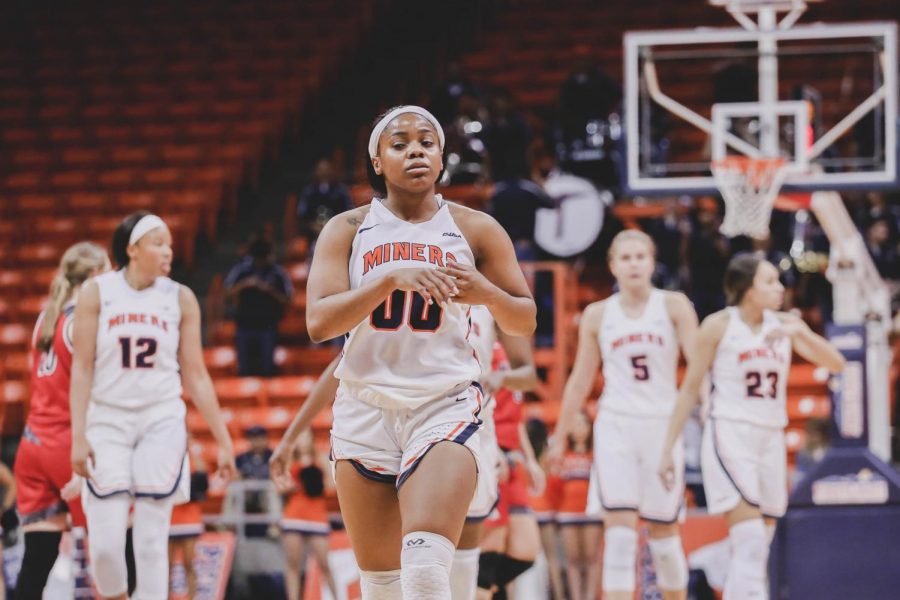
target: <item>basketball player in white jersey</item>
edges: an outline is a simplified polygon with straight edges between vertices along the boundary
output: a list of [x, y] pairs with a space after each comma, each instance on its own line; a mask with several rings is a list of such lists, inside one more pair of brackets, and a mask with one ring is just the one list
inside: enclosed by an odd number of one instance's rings
[[318, 239], [308, 278], [307, 326], [311, 339], [317, 342], [347, 334], [342, 360], [335, 373], [341, 382], [333, 412], [332, 446], [338, 498], [361, 573], [364, 598], [397, 598], [401, 593], [408, 598], [444, 600], [450, 596], [449, 571], [466, 513], [479, 483], [481, 409], [480, 368], [469, 343], [469, 304], [487, 305], [501, 329], [512, 335], [527, 336], [534, 331], [536, 308], [506, 232], [487, 214], [446, 202], [434, 190], [443, 166], [444, 132], [432, 114], [417, 106], [403, 106], [390, 111], [377, 122], [369, 139], [370, 179], [383, 197], [329, 220]]
[[620, 292], [587, 307], [581, 317], [578, 348], [573, 370], [565, 388], [559, 420], [551, 444], [552, 458], [559, 460], [572, 424], [593, 386], [598, 368], [603, 365], [604, 386], [594, 427], [594, 474], [587, 512], [602, 513], [605, 527], [602, 581], [605, 599], [630, 600], [634, 594], [638, 536], [636, 530], [639, 517], [648, 522], [650, 533], [649, 547], [656, 567], [658, 584], [666, 600], [685, 599], [688, 574], [679, 529], [683, 500], [683, 451], [680, 439], [673, 442], [676, 482], [668, 491], [657, 478], [659, 452], [677, 396], [676, 374], [680, 348], [687, 357], [697, 331], [697, 317], [690, 302], [683, 294], [655, 289], [650, 281], [655, 265], [655, 246], [651, 238], [639, 230], [626, 230], [615, 236], [609, 251], [609, 266]]
[[133, 505], [133, 532], [137, 572], [135, 597], [144, 600], [168, 598], [168, 532], [172, 505], [188, 500], [189, 472], [186, 457], [185, 405], [181, 397], [184, 388], [208, 423], [219, 447], [218, 467], [225, 478], [235, 472], [232, 446], [201, 352], [199, 306], [193, 292], [168, 278], [172, 259], [172, 237], [163, 220], [143, 211], [128, 216], [116, 229], [113, 239], [113, 255], [121, 270], [106, 273], [84, 284], [75, 311], [73, 334], [74, 350], [71, 379], [72, 461], [73, 471], [86, 479], [82, 498], [88, 523], [90, 560], [94, 582], [103, 598], [126, 599], [125, 539], [129, 513]]
[[[485, 424], [481, 434], [485, 468], [478, 474], [486, 483], [479, 488], [488, 498], [474, 498], [454, 557], [451, 573], [452, 600], [474, 600], [477, 587], [491, 589], [492, 581], [483, 579], [486, 572], [494, 573], [494, 580], [502, 570], [511, 580], [528, 568], [533, 560], [515, 560], [519, 557], [528, 558], [529, 550], [527, 540], [515, 544], [509, 553], [513, 559], [499, 552], [481, 554], [480, 545], [483, 540], [483, 523], [491, 515], [498, 500], [500, 460], [506, 462], [505, 454], [499, 446], [495, 432], [493, 418], [496, 401], [493, 393], [501, 388], [517, 391], [531, 391], [537, 387], [538, 381], [529, 340], [523, 337], [511, 336], [496, 327], [495, 319], [485, 306], [472, 306], [470, 310], [471, 329], [469, 338], [481, 369], [480, 381], [485, 395], [481, 418]], [[502, 370], [491, 370], [496, 343], [502, 345], [510, 367]], [[539, 544], [536, 522], [534, 528], [534, 555]], [[513, 541], [519, 541], [520, 535]]]
[[779, 311], [785, 294], [776, 267], [757, 255], [746, 254], [733, 257], [725, 273], [724, 286], [729, 306], [703, 320], [668, 430], [660, 463], [660, 476], [666, 485], [672, 485], [678, 468], [673, 461], [673, 448], [694, 405], [704, 376], [710, 373], [712, 386], [709, 415], [704, 428], [700, 463], [709, 512], [724, 513], [729, 527], [731, 556], [724, 592], [725, 600], [767, 599], [766, 566], [775, 520], [784, 514], [787, 503], [786, 455], [783, 430], [787, 423], [786, 390], [792, 352], [834, 373], [843, 370], [844, 358], [828, 341], [816, 334], [798, 317]]

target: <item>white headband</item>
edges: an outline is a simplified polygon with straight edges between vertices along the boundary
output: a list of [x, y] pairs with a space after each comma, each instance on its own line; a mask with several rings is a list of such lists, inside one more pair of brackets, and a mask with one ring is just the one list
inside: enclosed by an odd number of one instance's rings
[[145, 235], [152, 230], [161, 227], [166, 227], [165, 222], [158, 216], [151, 214], [143, 217], [136, 223], [130, 235], [129, 241], [129, 245], [134, 245]]
[[378, 148], [378, 140], [389, 122], [401, 114], [412, 113], [421, 116], [430, 122], [434, 127], [438, 135], [441, 148], [443, 150], [445, 143], [445, 134], [438, 120], [427, 110], [421, 107], [413, 105], [400, 106], [392, 110], [387, 114], [376, 124], [371, 133], [368, 144], [368, 152], [370, 158], [376, 156]]

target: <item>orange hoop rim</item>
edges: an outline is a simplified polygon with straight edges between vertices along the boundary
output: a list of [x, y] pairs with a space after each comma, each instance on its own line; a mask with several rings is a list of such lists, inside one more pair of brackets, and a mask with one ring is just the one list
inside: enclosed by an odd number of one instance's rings
[[[782, 157], [759, 157], [739, 156], [735, 155], [711, 161], [712, 170], [721, 169], [736, 169], [746, 172], [755, 166], [760, 166], [766, 169], [772, 169], [783, 168], [786, 164], [786, 159]], [[786, 192], [777, 194], [774, 204], [774, 208], [783, 211], [790, 211], [807, 210], [811, 207], [812, 192]]]

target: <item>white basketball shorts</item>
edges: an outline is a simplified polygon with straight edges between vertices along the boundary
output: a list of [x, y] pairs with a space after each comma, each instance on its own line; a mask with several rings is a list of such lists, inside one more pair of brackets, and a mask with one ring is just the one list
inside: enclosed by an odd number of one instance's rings
[[174, 497], [176, 503], [185, 502], [189, 498], [190, 474], [186, 453], [187, 441], [185, 422], [185, 404], [180, 398], [155, 404], [140, 409], [120, 408], [104, 404], [92, 403], [88, 407], [86, 434], [95, 456], [96, 463], [89, 468], [90, 477], [84, 484], [93, 496], [100, 499], [124, 493], [137, 497], [162, 498]]
[[709, 418], [704, 428], [701, 455], [702, 476], [709, 512], [714, 514], [727, 512], [735, 508], [742, 499], [751, 505], [759, 508], [763, 515], [777, 518], [784, 515], [787, 504], [786, 450], [783, 429], [771, 428], [744, 422]]
[[586, 512], [590, 516], [602, 516], [606, 511], [635, 510], [643, 520], [662, 523], [673, 523], [684, 519], [684, 448], [680, 437], [673, 448], [673, 458], [675, 465], [675, 481], [671, 490], [665, 489], [658, 475], [658, 468], [668, 425], [668, 418], [624, 415], [601, 408], [594, 425], [594, 464]]
[[479, 384], [474, 383], [454, 389], [448, 395], [413, 409], [392, 409], [375, 407], [350, 396], [344, 385], [339, 388], [333, 408], [333, 422], [331, 434], [332, 461], [348, 460], [360, 474], [372, 480], [395, 485], [398, 489], [412, 474], [428, 451], [436, 444], [443, 441], [452, 441], [468, 448], [474, 456], [479, 474], [475, 494], [468, 514], [488, 516], [496, 500], [496, 478], [491, 482], [487, 473], [492, 458], [485, 454], [481, 432], [484, 423], [481, 418], [483, 395]]

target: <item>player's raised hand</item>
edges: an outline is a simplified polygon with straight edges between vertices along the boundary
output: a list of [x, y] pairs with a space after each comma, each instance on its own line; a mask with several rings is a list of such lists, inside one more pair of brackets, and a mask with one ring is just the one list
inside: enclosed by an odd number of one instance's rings
[[793, 315], [784, 315], [780, 325], [768, 333], [765, 339], [766, 345], [771, 345], [781, 339], [787, 338], [792, 339], [806, 328], [805, 324], [800, 318]]
[[290, 475], [291, 453], [291, 448], [287, 447], [282, 440], [274, 450], [269, 462], [270, 470], [270, 477], [274, 483], [279, 492], [283, 493], [293, 489], [294, 483]]
[[443, 305], [454, 297], [459, 291], [452, 277], [444, 273], [440, 269], [428, 268], [407, 268], [395, 270], [388, 275], [392, 280], [395, 289], [418, 292], [430, 304], [434, 302]]
[[230, 444], [219, 444], [217, 458], [217, 470], [216, 475], [222, 479], [226, 483], [235, 478], [237, 471], [233, 449]]
[[90, 474], [89, 469], [93, 468], [96, 464], [94, 452], [86, 436], [81, 436], [73, 437], [71, 452], [71, 461], [73, 473], [84, 478], [89, 478]]
[[448, 261], [445, 267], [436, 269], [440, 272], [452, 277], [459, 292], [454, 299], [465, 304], [481, 305], [488, 304], [491, 298], [497, 292], [497, 287], [489, 281], [473, 266], [467, 265], [452, 261]]
[[664, 452], [660, 459], [658, 470], [658, 475], [665, 489], [670, 490], [675, 486], [675, 472], [674, 463], [671, 452]]

